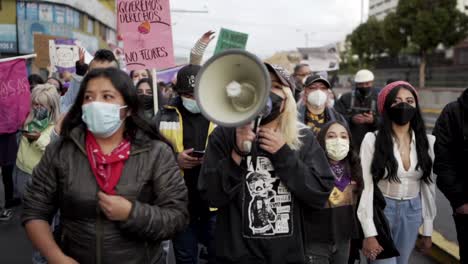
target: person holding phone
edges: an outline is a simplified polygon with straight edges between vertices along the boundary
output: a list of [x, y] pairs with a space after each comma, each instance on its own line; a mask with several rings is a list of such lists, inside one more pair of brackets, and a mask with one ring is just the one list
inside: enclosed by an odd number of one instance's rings
[[351, 92], [343, 94], [336, 102], [335, 109], [345, 117], [352, 134], [354, 147], [359, 150], [362, 142], [366, 133], [375, 131], [378, 125], [379, 115], [377, 108], [377, 101], [378, 91], [374, 87], [374, 76], [372, 72], [366, 69], [362, 69], [357, 72], [354, 79], [355, 87]]
[[23, 128], [18, 152], [16, 162], [16, 168], [14, 174], [15, 183], [18, 194], [21, 199], [27, 183], [31, 181], [32, 171], [39, 162], [43, 155], [47, 146], [50, 142], [50, 135], [60, 115], [60, 96], [55, 86], [51, 84], [42, 84], [36, 86], [31, 95], [31, 104], [32, 108]]
[[216, 219], [215, 208], [209, 208], [208, 203], [202, 200], [197, 189], [197, 183], [201, 165], [203, 162], [204, 151], [210, 134], [214, 129], [214, 124], [208, 121], [201, 113], [194, 96], [195, 78], [202, 66], [190, 64], [184, 67], [178, 72], [176, 85], [173, 89], [177, 92], [178, 96], [173, 99], [171, 103], [163, 107], [159, 112], [156, 118], [156, 122], [159, 126], [159, 130], [171, 143], [176, 153], [178, 164], [183, 173], [189, 196], [189, 202], [190, 224], [185, 230], [177, 235], [172, 241], [177, 264], [185, 263], [190, 264], [197, 263], [198, 259], [198, 248], [199, 244], [205, 245], [208, 250], [208, 263], [215, 263], [212, 259], [213, 253], [213, 232]]

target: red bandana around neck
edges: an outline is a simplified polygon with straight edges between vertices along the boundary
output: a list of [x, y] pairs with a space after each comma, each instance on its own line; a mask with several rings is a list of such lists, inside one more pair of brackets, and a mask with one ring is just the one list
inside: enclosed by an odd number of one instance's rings
[[125, 162], [129, 158], [131, 144], [128, 140], [124, 139], [111, 153], [107, 155], [103, 153], [94, 136], [90, 131], [87, 131], [86, 140], [86, 149], [90, 165], [97, 182], [102, 191], [108, 194], [115, 195], [115, 187], [120, 179]]

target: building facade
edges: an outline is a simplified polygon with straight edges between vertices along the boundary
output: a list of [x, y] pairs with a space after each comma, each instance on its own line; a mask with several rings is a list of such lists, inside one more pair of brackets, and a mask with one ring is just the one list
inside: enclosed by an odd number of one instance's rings
[[43, 34], [66, 38], [78, 39], [89, 52], [94, 53], [97, 49], [107, 47], [108, 44], [116, 44], [116, 22], [115, 17], [114, 0], [47, 0], [43, 1], [21, 0], [0, 0], [0, 57], [10, 56], [20, 54], [34, 53], [34, 34]]

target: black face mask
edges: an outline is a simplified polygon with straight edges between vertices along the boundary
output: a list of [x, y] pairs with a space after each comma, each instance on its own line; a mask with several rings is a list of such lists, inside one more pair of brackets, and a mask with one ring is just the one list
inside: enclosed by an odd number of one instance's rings
[[356, 89], [360, 95], [364, 97], [368, 96], [371, 92], [371, 88], [369, 87], [357, 87]]
[[416, 112], [416, 108], [405, 102], [402, 102], [390, 108], [388, 113], [391, 120], [398, 125], [402, 126], [406, 124], [411, 121], [414, 116]]
[[154, 108], [153, 95], [149, 95], [141, 94], [139, 95], [138, 96], [140, 101], [143, 106], [144, 110], [152, 110]]
[[264, 125], [269, 123], [276, 119], [281, 113], [281, 106], [284, 99], [281, 97], [272, 92], [270, 92], [270, 97], [269, 95], [271, 102], [271, 109], [270, 113], [266, 116], [260, 121], [260, 125]]

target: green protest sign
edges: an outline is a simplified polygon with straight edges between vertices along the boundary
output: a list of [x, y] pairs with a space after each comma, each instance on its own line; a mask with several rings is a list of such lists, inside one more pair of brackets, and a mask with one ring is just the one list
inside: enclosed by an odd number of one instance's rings
[[219, 34], [218, 40], [214, 54], [216, 54], [228, 49], [245, 49], [248, 37], [248, 34], [234, 31], [222, 28]]

